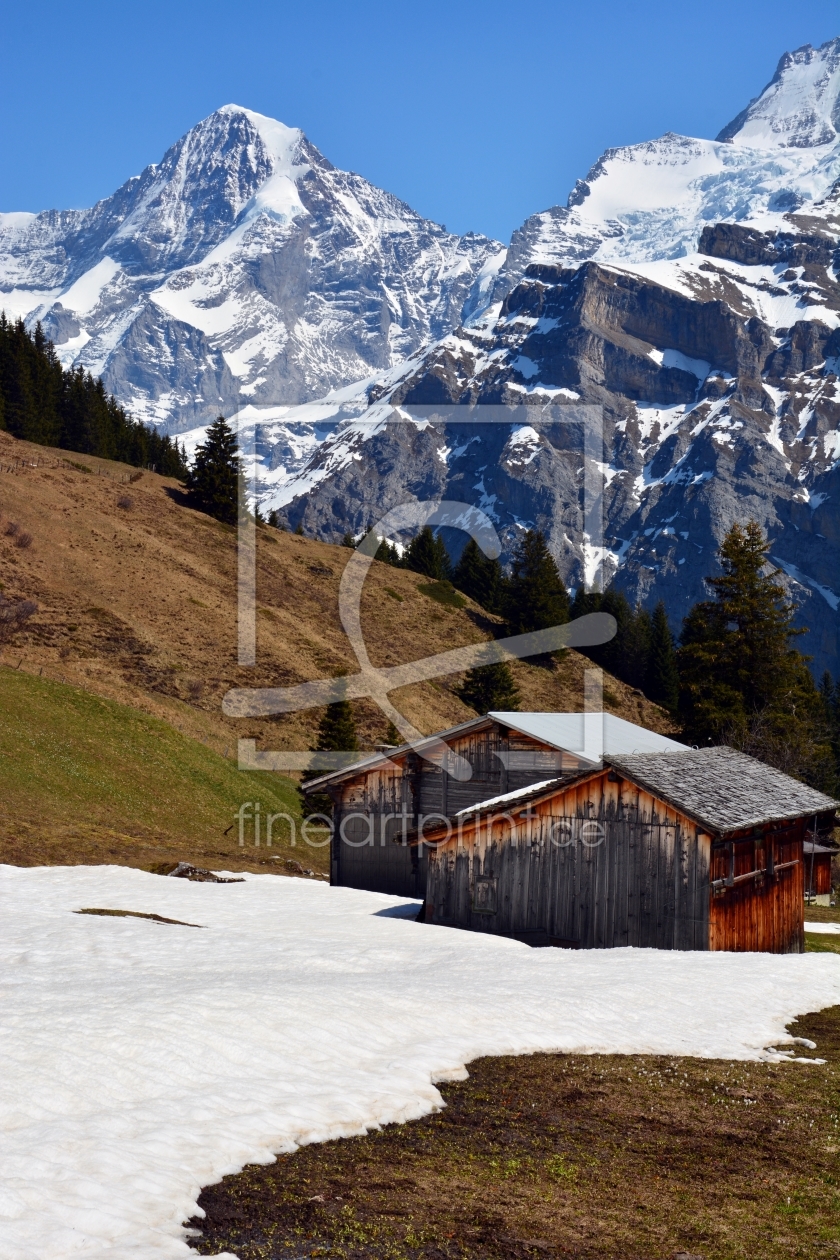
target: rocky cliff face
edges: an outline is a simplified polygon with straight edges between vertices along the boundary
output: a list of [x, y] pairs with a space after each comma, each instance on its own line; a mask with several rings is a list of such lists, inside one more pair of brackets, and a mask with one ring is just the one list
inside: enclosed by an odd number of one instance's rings
[[[836, 226], [828, 213], [802, 219], [790, 215], [784, 233], [728, 223], [705, 228], [696, 255], [684, 261], [682, 292], [640, 273], [588, 261], [578, 267], [532, 264], [492, 317], [457, 331], [416, 362], [364, 394], [367, 410], [340, 421], [301, 471], [264, 493], [266, 504], [282, 504], [288, 520], [324, 537], [360, 531], [407, 497], [460, 499], [488, 510], [510, 547], [521, 528], [535, 524], [545, 531], [568, 585], [615, 580], [634, 602], [664, 598], [676, 629], [692, 603], [706, 596], [703, 578], [714, 570], [715, 551], [732, 522], [756, 518], [767, 531], [810, 632], [806, 648], [819, 668], [837, 669], [840, 548], [837, 507], [840, 484], [840, 332]], [[571, 418], [580, 402], [601, 408], [605, 446], [595, 474], [602, 489], [604, 536], [600, 548], [582, 526], [583, 454], [576, 427], [540, 419], [540, 407], [566, 407]], [[404, 423], [414, 407], [439, 408], [442, 418], [451, 404], [528, 405], [506, 425]], [[783, 327], [761, 316], [783, 309], [793, 318]]]
[[44, 323], [65, 363], [80, 363], [97, 373], [135, 416], [178, 432], [245, 406], [298, 402], [393, 365], [452, 329], [478, 305], [505, 252], [499, 244], [477, 235], [454, 236], [356, 175], [336, 170], [299, 131], [235, 106], [227, 106], [194, 127], [163, 158], [91, 210], [0, 216], [0, 308]]

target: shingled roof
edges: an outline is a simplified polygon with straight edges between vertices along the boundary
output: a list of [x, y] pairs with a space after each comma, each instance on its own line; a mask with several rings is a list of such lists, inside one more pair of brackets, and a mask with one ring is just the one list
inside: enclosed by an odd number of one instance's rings
[[776, 820], [785, 820], [824, 813], [840, 807], [840, 803], [758, 760], [725, 746], [675, 753], [649, 753], [605, 758], [605, 762], [616, 771], [687, 814], [713, 833], [720, 834]]

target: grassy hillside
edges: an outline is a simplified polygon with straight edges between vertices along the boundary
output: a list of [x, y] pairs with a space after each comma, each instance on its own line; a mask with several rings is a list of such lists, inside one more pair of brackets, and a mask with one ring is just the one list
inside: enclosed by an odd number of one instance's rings
[[[309, 747], [320, 716], [316, 711], [274, 719], [225, 719], [219, 704], [231, 686], [292, 684], [358, 668], [338, 618], [338, 587], [348, 550], [271, 529], [258, 530], [258, 657], [255, 669], [236, 665], [236, 540], [234, 530], [186, 507], [175, 482], [146, 472], [129, 484], [138, 471], [107, 461], [49, 452], [0, 433], [0, 580], [7, 595], [38, 600], [41, 611], [0, 657], [5, 663], [70, 682], [159, 716], [224, 752], [239, 735], [256, 739], [264, 748]], [[372, 659], [378, 664], [398, 663], [491, 637], [493, 620], [468, 601], [460, 608], [441, 604], [424, 577], [375, 563], [367, 580], [362, 605], [364, 631]], [[525, 708], [581, 708], [584, 658], [570, 651], [561, 662], [514, 665]], [[453, 693], [458, 676], [409, 688], [396, 699], [419, 728], [428, 732], [473, 715]], [[661, 731], [671, 726], [665, 713], [617, 680], [606, 679], [607, 708]], [[374, 705], [359, 702], [357, 715], [364, 743], [384, 735], [387, 720]], [[10, 520], [32, 535], [32, 545], [22, 549], [4, 532]]]
[[[35, 446], [0, 432], [0, 589], [7, 598], [36, 600], [40, 611], [0, 651], [0, 662], [20, 676], [14, 684], [4, 674], [3, 687], [17, 687], [25, 673], [70, 686], [54, 692], [54, 705], [33, 729], [41, 745], [60, 724], [75, 688], [159, 720], [218, 756], [235, 761], [238, 738], [255, 739], [258, 749], [306, 749], [312, 747], [321, 713], [315, 710], [275, 718], [229, 719], [221, 711], [222, 696], [232, 687], [289, 685], [358, 669], [338, 616], [338, 585], [349, 550], [266, 528], [257, 533], [257, 665], [248, 669], [237, 665], [237, 556], [235, 531], [187, 507], [176, 481], [104, 460]], [[434, 585], [419, 575], [373, 563], [362, 598], [362, 623], [371, 658], [376, 665], [398, 664], [494, 636], [495, 621], [470, 601], [440, 602]], [[573, 710], [582, 708], [585, 659], [571, 650], [560, 659], [512, 665], [524, 709]], [[396, 691], [393, 701], [426, 734], [475, 716], [456, 696], [457, 675]], [[73, 845], [87, 853], [80, 837], [94, 827], [132, 835], [124, 811], [141, 826], [140, 798], [111, 795], [108, 816], [91, 814], [98, 793], [91, 787], [88, 798], [63, 795], [62, 826], [78, 826]], [[45, 852], [54, 852], [56, 832], [37, 820], [47, 818], [34, 753], [21, 762], [15, 808]], [[666, 713], [624, 684], [606, 676], [604, 706], [627, 719], [664, 732], [674, 729]], [[188, 824], [180, 806], [153, 824], [168, 851], [178, 835], [196, 844], [209, 834], [204, 823]], [[353, 703], [363, 748], [385, 736], [387, 719], [371, 701]], [[241, 779], [231, 770], [238, 805]], [[34, 807], [25, 806], [30, 786]], [[76, 722], [72, 705], [66, 721]]]
[[246, 848], [239, 848], [239, 826], [233, 821], [242, 801], [260, 802], [263, 820], [271, 812], [299, 816], [298, 794], [292, 782], [277, 775], [239, 772], [233, 764], [199, 742], [179, 734], [162, 721], [77, 688], [7, 668], [0, 668], [0, 764], [3, 768], [0, 807], [0, 860], [20, 864], [90, 861], [149, 866], [163, 862], [185, 860], [204, 866], [258, 869], [277, 868], [288, 857], [299, 858], [307, 868], [326, 867], [324, 850], [289, 846], [289, 824], [275, 824], [273, 847], [267, 850], [263, 822], [260, 849], [255, 848], [252, 826], [245, 829]]

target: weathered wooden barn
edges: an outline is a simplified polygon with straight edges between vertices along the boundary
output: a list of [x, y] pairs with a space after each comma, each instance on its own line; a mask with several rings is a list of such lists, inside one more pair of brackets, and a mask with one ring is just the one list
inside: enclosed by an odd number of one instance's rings
[[427, 849], [409, 843], [415, 835], [494, 795], [572, 775], [598, 764], [602, 754], [683, 750], [683, 744], [607, 713], [539, 713], [493, 712], [441, 732], [418, 744], [385, 749], [352, 765], [302, 784], [304, 794], [329, 794], [333, 803], [333, 830], [330, 879], [333, 884], [422, 898], [426, 887]]
[[804, 844], [805, 885], [806, 901], [812, 904], [830, 905], [832, 888], [832, 861], [839, 856], [837, 846], [815, 842], [809, 837]]
[[424, 917], [426, 922], [508, 935], [531, 943], [588, 948], [627, 946], [679, 949], [798, 952], [804, 948], [804, 838], [815, 834], [818, 843], [831, 833], [838, 802], [727, 746], [697, 750], [604, 757], [603, 765], [554, 782], [495, 797], [459, 813], [452, 823], [428, 831], [424, 847], [431, 845]]

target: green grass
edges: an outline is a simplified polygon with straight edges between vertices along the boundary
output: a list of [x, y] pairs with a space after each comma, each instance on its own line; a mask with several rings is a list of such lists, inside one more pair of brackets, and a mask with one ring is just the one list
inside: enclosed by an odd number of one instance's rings
[[[149, 861], [175, 857], [195, 861], [218, 857], [261, 863], [278, 853], [277, 841], [288, 854], [289, 823], [278, 820], [273, 828], [274, 850], [265, 849], [265, 818], [271, 813], [301, 816], [296, 785], [275, 774], [239, 771], [234, 763], [155, 718], [74, 687], [0, 667], [0, 763], [3, 785], [0, 801], [0, 826], [5, 860], [28, 862], [94, 860], [98, 837], [111, 836], [110, 860], [121, 859], [119, 840], [142, 842]], [[263, 844], [256, 850], [252, 826], [245, 830], [246, 848], [240, 848], [236, 811], [244, 801], [261, 802]], [[301, 849], [294, 850], [307, 866], [316, 867], [319, 850]]]
[[465, 606], [467, 601], [461, 594], [457, 592], [452, 584], [447, 581], [436, 581], [431, 583], [419, 584], [417, 588], [421, 593], [441, 604], [453, 608], [460, 608]]

